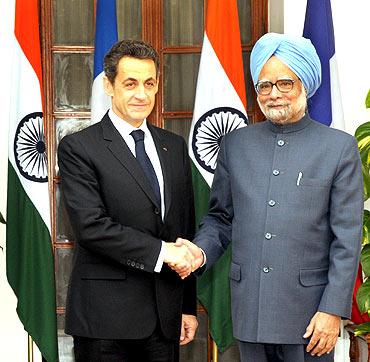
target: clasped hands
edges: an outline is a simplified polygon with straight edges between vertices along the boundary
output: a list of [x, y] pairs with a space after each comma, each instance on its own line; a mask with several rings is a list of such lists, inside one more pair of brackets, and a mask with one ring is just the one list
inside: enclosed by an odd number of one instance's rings
[[204, 257], [201, 249], [187, 239], [177, 238], [176, 243], [166, 242], [166, 248], [164, 262], [168, 264], [170, 268], [177, 272], [182, 279], [186, 278], [189, 274], [197, 269], [202, 265], [204, 261]]

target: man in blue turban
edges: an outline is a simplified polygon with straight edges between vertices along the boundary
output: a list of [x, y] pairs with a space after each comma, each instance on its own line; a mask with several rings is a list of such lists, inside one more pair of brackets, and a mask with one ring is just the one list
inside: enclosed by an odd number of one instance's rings
[[259, 105], [268, 120], [228, 133], [222, 140], [211, 192], [209, 212], [202, 222], [193, 244], [184, 240], [196, 258], [195, 267], [202, 266], [198, 274], [212, 266], [232, 242], [232, 255], [230, 275], [233, 332], [240, 345], [241, 361], [253, 362], [282, 361], [288, 362], [334, 361], [334, 348], [339, 332], [340, 318], [350, 318], [352, 294], [359, 259], [362, 226], [363, 192], [361, 165], [356, 139], [344, 132], [330, 128], [311, 119], [307, 111], [307, 98], [311, 97], [320, 85], [321, 73], [320, 61], [310, 40], [271, 33], [263, 36], [254, 46], [251, 56], [251, 70]]
[[321, 63], [315, 49], [310, 40], [302, 37], [294, 37], [283, 34], [271, 33], [267, 33], [259, 39], [252, 50], [250, 67], [254, 84], [257, 84], [262, 68], [271, 57], [276, 56], [282, 62], [290, 68], [302, 82], [307, 92], [307, 98], [311, 98], [321, 84]]

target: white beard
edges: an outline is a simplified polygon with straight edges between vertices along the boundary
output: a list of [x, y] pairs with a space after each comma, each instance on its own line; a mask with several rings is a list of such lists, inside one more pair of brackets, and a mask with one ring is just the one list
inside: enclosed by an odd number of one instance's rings
[[265, 116], [269, 119], [274, 122], [280, 123], [286, 122], [291, 114], [292, 114], [292, 109], [291, 104], [288, 104], [284, 105], [285, 108], [277, 110], [277, 109], [266, 107], [265, 112]]
[[[263, 106], [257, 97], [257, 100], [261, 110], [264, 114], [266, 118], [270, 120], [274, 123], [281, 124], [287, 124], [296, 122], [304, 116], [306, 110], [307, 104], [306, 94], [303, 88], [302, 91], [295, 103], [284, 102], [278, 101], [276, 102], [272, 101], [265, 103]], [[281, 109], [275, 109], [269, 106], [275, 105], [278, 104], [284, 107]]]

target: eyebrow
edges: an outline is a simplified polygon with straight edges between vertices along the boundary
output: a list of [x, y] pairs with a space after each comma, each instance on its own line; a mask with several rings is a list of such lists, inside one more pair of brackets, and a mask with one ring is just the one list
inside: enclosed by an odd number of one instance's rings
[[[136, 81], [139, 81], [135, 78], [130, 78], [132, 77], [128, 78], [127, 78], [122, 81], [124, 83], [130, 81], [138, 82]], [[150, 80], [156, 81], [156, 79], [152, 77], [150, 77], [144, 81], [144, 83], [148, 81], [152, 81]]]
[[[279, 80], [285, 80], [287, 79], [292, 80], [296, 80], [293, 77], [289, 76], [284, 76], [277, 78], [277, 82]], [[268, 79], [264, 78], [260, 80], [257, 81], [260, 82], [272, 82]], [[299, 79], [298, 77], [297, 79]]]

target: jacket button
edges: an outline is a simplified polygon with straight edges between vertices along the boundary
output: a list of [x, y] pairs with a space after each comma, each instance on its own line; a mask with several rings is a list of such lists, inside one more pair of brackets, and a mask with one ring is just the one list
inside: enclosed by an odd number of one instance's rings
[[158, 215], [160, 214], [160, 210], [157, 208], [155, 208], [154, 211], [155, 214]]
[[269, 267], [263, 267], [263, 272], [265, 273], [269, 273], [270, 269]]
[[272, 234], [268, 232], [266, 234], [265, 232], [265, 237], [268, 241], [269, 240], [272, 238]]
[[277, 144], [279, 144], [277, 145], [281, 147], [285, 145], [285, 141], [280, 139], [281, 140], [278, 140]]
[[270, 204], [268, 205], [272, 207], [276, 205], [276, 201], [274, 200], [269, 200], [268, 204]]
[[134, 268], [136, 264], [133, 260], [131, 263], [132, 268], [133, 266]]
[[273, 173], [274, 176], [276, 176], [280, 174], [280, 171], [278, 169], [274, 169], [272, 173]]

